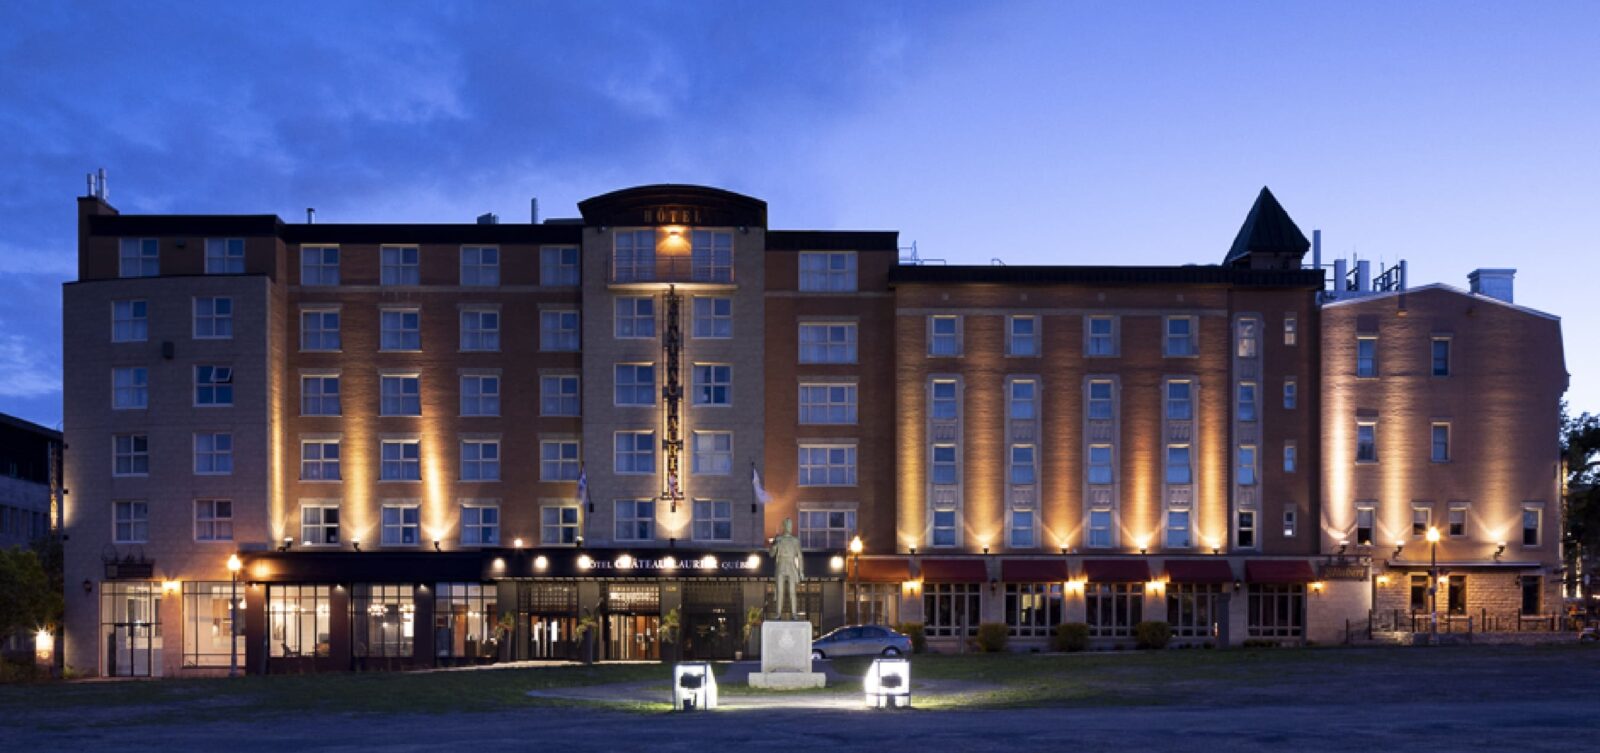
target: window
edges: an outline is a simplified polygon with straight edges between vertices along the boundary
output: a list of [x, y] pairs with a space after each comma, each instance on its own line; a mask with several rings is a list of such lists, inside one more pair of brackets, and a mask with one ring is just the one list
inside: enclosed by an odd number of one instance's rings
[[145, 367], [122, 367], [113, 369], [113, 409], [142, 409], [148, 407], [148, 373]]
[[1168, 420], [1191, 420], [1193, 416], [1193, 384], [1188, 381], [1168, 381], [1167, 386], [1167, 393], [1166, 416]]
[[1186, 316], [1168, 316], [1165, 321], [1164, 355], [1168, 357], [1182, 357], [1193, 356], [1197, 354], [1194, 337], [1195, 318]]
[[1542, 585], [1540, 576], [1521, 576], [1519, 580], [1521, 593], [1521, 603], [1520, 614], [1525, 615], [1539, 615], [1542, 609]]
[[301, 248], [301, 284], [305, 286], [332, 286], [340, 284], [340, 249], [336, 246], [307, 246]]
[[1009, 389], [1008, 415], [1011, 420], [1034, 420], [1038, 417], [1037, 394], [1037, 385], [1036, 381], [1019, 379], [1009, 382]]
[[1038, 318], [1033, 316], [1010, 316], [1009, 321], [1007, 354], [1011, 356], [1035, 356], [1039, 354], [1039, 347], [1037, 330], [1038, 326]]
[[1356, 376], [1363, 378], [1374, 378], [1378, 377], [1377, 352], [1377, 337], [1357, 337], [1357, 357]]
[[728, 232], [701, 230], [693, 230], [691, 234], [691, 276], [695, 282], [731, 282], [733, 277], [732, 268], [732, 234]]
[[460, 350], [465, 351], [498, 351], [500, 347], [500, 315], [498, 310], [468, 309], [460, 312]]
[[731, 366], [719, 364], [696, 364], [693, 368], [694, 381], [693, 404], [697, 406], [731, 406]]
[[855, 252], [801, 252], [799, 256], [799, 290], [811, 292], [848, 292], [857, 290], [857, 260]]
[[957, 460], [957, 454], [955, 445], [934, 445], [932, 449], [931, 482], [937, 485], [951, 485], [957, 483], [958, 479]]
[[149, 525], [149, 515], [148, 504], [143, 501], [114, 501], [114, 543], [144, 543], [148, 541]]
[[159, 241], [155, 239], [131, 239], [125, 238], [120, 240], [119, 257], [119, 277], [127, 278], [138, 277], [151, 277], [159, 275]]
[[575, 481], [579, 478], [581, 463], [579, 451], [579, 442], [575, 440], [550, 440], [540, 442], [540, 481]]
[[195, 367], [195, 405], [200, 406], [231, 406], [233, 402], [233, 376], [231, 367], [206, 365]]
[[857, 363], [857, 325], [853, 323], [800, 323], [799, 328], [799, 362], [804, 364], [819, 363]]
[[936, 357], [951, 357], [960, 355], [961, 349], [959, 326], [959, 318], [954, 316], [930, 316], [929, 321], [929, 346], [928, 355]]
[[615, 300], [615, 338], [638, 339], [655, 337], [655, 311], [653, 297], [620, 297]]
[[1541, 527], [1542, 509], [1529, 507], [1522, 510], [1522, 546], [1527, 547], [1538, 547], [1541, 540]]
[[577, 286], [580, 280], [579, 261], [579, 248], [570, 246], [561, 247], [541, 247], [540, 252], [540, 284], [547, 286]]
[[1468, 508], [1463, 504], [1452, 504], [1448, 511], [1448, 535], [1453, 538], [1464, 538], [1467, 534]]
[[1257, 358], [1259, 349], [1258, 320], [1253, 318], [1242, 318], [1236, 321], [1237, 334], [1236, 339], [1236, 355], [1240, 358]]
[[331, 645], [330, 612], [332, 586], [275, 585], [268, 586], [269, 645], [271, 657], [328, 657]]
[[1187, 584], [1171, 583], [1166, 586], [1167, 618], [1175, 636], [1193, 638], [1215, 636], [1221, 619], [1221, 594], [1222, 588], [1220, 584]]
[[1451, 369], [1451, 338], [1436, 337], [1431, 339], [1431, 375], [1438, 377], [1449, 376]]
[[148, 340], [148, 309], [146, 300], [122, 300], [113, 302], [113, 325], [112, 342], [142, 342]]
[[1370, 546], [1374, 544], [1375, 510], [1372, 506], [1358, 506], [1356, 510], [1356, 541], [1359, 546]]
[[196, 542], [225, 542], [233, 540], [233, 523], [231, 500], [203, 499], [194, 501], [194, 536]]
[[341, 414], [340, 379], [339, 375], [302, 375], [301, 380], [301, 413], [306, 416], [337, 416]]
[[342, 348], [341, 335], [341, 312], [337, 309], [302, 309], [300, 319], [301, 350], [306, 351], [338, 351]]
[[1254, 638], [1273, 637], [1298, 638], [1304, 636], [1305, 620], [1305, 586], [1298, 584], [1249, 584], [1247, 594], [1247, 635]]
[[541, 544], [562, 546], [575, 545], [580, 535], [579, 518], [579, 507], [575, 505], [563, 505], [559, 506], [545, 506], [541, 508]]
[[487, 482], [500, 480], [500, 442], [496, 440], [473, 440], [461, 440], [461, 468], [460, 475], [462, 481], [472, 481]]
[[733, 328], [731, 312], [732, 299], [724, 297], [695, 297], [693, 301], [693, 318], [692, 333], [695, 338], [715, 338], [722, 339], [731, 337]]
[[[232, 657], [245, 657], [247, 653], [244, 630], [235, 628], [234, 617], [237, 609], [231, 603], [238, 589], [230, 582], [203, 582], [189, 581], [182, 584], [183, 600], [183, 667], [227, 667]], [[236, 612], [242, 618], [242, 608]], [[238, 622], [242, 629], [243, 619]]]
[[381, 416], [420, 416], [420, 396], [419, 377], [412, 375], [384, 375], [380, 377], [381, 385]]
[[1017, 637], [1048, 637], [1053, 635], [1055, 626], [1062, 622], [1063, 587], [1061, 583], [1006, 583], [1005, 615], [1010, 635]]
[[1430, 587], [1430, 577], [1426, 575], [1412, 575], [1409, 580], [1410, 600], [1409, 598], [1410, 608], [1413, 613], [1429, 611], [1430, 606], [1428, 602]]
[[301, 524], [302, 528], [302, 545], [337, 545], [340, 541], [340, 511], [337, 504], [302, 504]]
[[935, 510], [933, 514], [932, 537], [932, 545], [938, 547], [954, 547], [957, 542], [957, 513], [953, 510]]
[[358, 583], [352, 587], [351, 610], [351, 641], [353, 645], [353, 655], [357, 657], [412, 657], [415, 626], [414, 586], [410, 585], [386, 585]]
[[1430, 507], [1426, 507], [1414, 506], [1412, 510], [1411, 535], [1417, 538], [1424, 538], [1431, 525], [1431, 515], [1432, 511]]
[[500, 282], [500, 250], [496, 247], [463, 246], [460, 251], [460, 285], [465, 286], [498, 286]]
[[391, 481], [420, 481], [420, 444], [418, 440], [383, 440], [381, 444], [381, 457], [380, 480]]
[[857, 448], [852, 445], [801, 445], [799, 449], [799, 486], [854, 486], [856, 482], [856, 466]]
[[577, 375], [558, 375], [554, 376], [543, 376], [540, 380], [540, 410], [542, 416], [579, 416], [581, 411], [579, 390], [580, 380]]
[[1088, 449], [1089, 462], [1088, 479], [1089, 484], [1104, 485], [1114, 483], [1114, 474], [1112, 464], [1112, 448], [1109, 444], [1090, 445]]
[[245, 244], [243, 238], [232, 238], [228, 239], [206, 239], [206, 245], [205, 274], [242, 274], [245, 270]]
[[419, 263], [419, 251], [418, 247], [382, 246], [380, 250], [381, 268], [381, 284], [386, 286], [403, 285], [420, 285]]
[[417, 351], [421, 349], [420, 340], [420, 309], [384, 309], [381, 313], [381, 325], [380, 350], [392, 351], [396, 350], [407, 351]]
[[1035, 447], [1031, 445], [1013, 445], [1010, 451], [1009, 479], [1012, 484], [1028, 485], [1036, 483], [1036, 456]]
[[547, 310], [540, 312], [540, 350], [552, 352], [577, 352], [580, 348], [579, 312], [574, 310]]
[[1285, 442], [1283, 449], [1283, 468], [1284, 472], [1289, 473], [1297, 472], [1297, 445], [1293, 442]]
[[1237, 523], [1237, 547], [1243, 549], [1256, 548], [1256, 512], [1249, 510], [1239, 510], [1236, 517]]
[[194, 473], [201, 475], [222, 475], [231, 474], [233, 469], [232, 458], [232, 437], [230, 433], [196, 433], [193, 439], [194, 463]]
[[656, 278], [656, 232], [653, 228], [644, 230], [619, 231], [615, 232], [612, 276], [614, 282], [628, 282], [651, 281]]
[[1375, 423], [1358, 423], [1357, 430], [1357, 454], [1356, 459], [1358, 463], [1365, 462], [1377, 462]]
[[1466, 615], [1466, 589], [1465, 576], [1453, 575], [1448, 577], [1447, 584], [1447, 610], [1449, 615]]
[[500, 412], [500, 377], [493, 375], [463, 375], [461, 379], [460, 412], [461, 416], [498, 416]]
[[1283, 511], [1283, 536], [1286, 538], [1294, 538], [1297, 533], [1297, 509], [1293, 507], [1289, 507]]
[[856, 514], [854, 510], [831, 510], [803, 509], [800, 512], [799, 535], [803, 549], [826, 549], [837, 550], [844, 549], [855, 532]]
[[1448, 462], [1450, 458], [1450, 423], [1432, 423], [1431, 428], [1431, 451], [1430, 458], [1432, 462]]
[[1089, 316], [1087, 320], [1087, 336], [1086, 355], [1093, 357], [1108, 357], [1117, 355], [1117, 344], [1115, 334], [1115, 318], [1111, 316]]
[[1283, 344], [1287, 346], [1293, 346], [1297, 344], [1297, 337], [1298, 331], [1296, 315], [1285, 315], [1283, 322]]
[[320, 439], [302, 441], [301, 480], [310, 481], [337, 481], [341, 479], [340, 468], [340, 442], [336, 439]]
[[473, 504], [463, 503], [460, 514], [461, 544], [465, 546], [492, 546], [499, 544], [499, 506], [491, 504]]
[[508, 637], [498, 632], [501, 617], [498, 605], [498, 588], [493, 583], [436, 583], [434, 607], [435, 625], [435, 652], [438, 657], [496, 660], [502, 642]]
[[1168, 445], [1166, 456], [1166, 483], [1174, 485], [1188, 484], [1192, 482], [1191, 449], [1189, 445]]
[[1256, 448], [1252, 446], [1239, 446], [1237, 453], [1237, 475], [1236, 482], [1241, 485], [1248, 486], [1257, 484], [1257, 469]]
[[980, 611], [980, 583], [941, 583], [925, 585], [923, 593], [925, 626], [926, 635], [934, 637], [974, 636], [982, 619]]
[[1021, 549], [1032, 548], [1036, 546], [1036, 528], [1034, 510], [1014, 508], [1009, 511], [1009, 536], [1008, 543], [1011, 548]]
[[150, 436], [139, 433], [121, 433], [112, 437], [112, 476], [145, 476], [150, 474]]
[[1112, 546], [1113, 539], [1112, 532], [1112, 511], [1108, 509], [1095, 509], [1088, 512], [1088, 534], [1086, 538], [1086, 545], [1090, 548], [1108, 548]]
[[619, 406], [651, 406], [655, 404], [656, 389], [654, 379], [654, 364], [617, 364], [615, 368], [614, 403]]
[[1091, 420], [1111, 420], [1114, 414], [1113, 401], [1113, 385], [1111, 381], [1093, 380], [1088, 384], [1088, 404], [1087, 417]]
[[410, 504], [402, 505], [386, 504], [381, 507], [381, 545], [388, 546], [416, 545], [420, 542], [420, 506]]
[[692, 433], [692, 473], [699, 475], [726, 475], [731, 473], [732, 461], [732, 446], [733, 436], [731, 432], [723, 431], [697, 431]]
[[698, 541], [732, 541], [732, 525], [731, 502], [723, 500], [695, 500], [693, 504], [693, 538]]
[[655, 474], [655, 433], [650, 431], [641, 432], [617, 432], [614, 436], [614, 462], [615, 472], [619, 474]]
[[799, 424], [853, 424], [857, 422], [857, 384], [801, 384], [799, 388]]
[[1144, 597], [1144, 583], [1088, 583], [1085, 587], [1086, 619], [1091, 637], [1132, 637], [1134, 626], [1141, 622]]
[[1256, 385], [1252, 383], [1239, 383], [1238, 388], [1237, 412], [1239, 421], [1254, 421], [1258, 419]]
[[932, 384], [932, 395], [931, 418], [937, 421], [955, 420], [958, 416], [957, 391], [955, 382], [947, 380], [935, 380]]
[[1165, 547], [1171, 549], [1185, 549], [1192, 547], [1190, 520], [1190, 511], [1186, 509], [1167, 511]]
[[614, 503], [615, 541], [649, 541], [654, 539], [655, 517], [655, 504], [653, 500], [640, 499], [636, 500], [619, 500]]
[[1283, 407], [1288, 410], [1294, 410], [1297, 406], [1297, 383], [1295, 379], [1291, 378], [1285, 380], [1283, 388]]

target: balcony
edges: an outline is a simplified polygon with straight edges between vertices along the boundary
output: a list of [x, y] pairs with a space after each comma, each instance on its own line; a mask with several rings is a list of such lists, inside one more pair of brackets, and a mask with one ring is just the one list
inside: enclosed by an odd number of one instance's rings
[[730, 258], [712, 258], [708, 255], [687, 255], [659, 256], [632, 259], [613, 257], [608, 263], [608, 279], [610, 283], [623, 285], [655, 283], [725, 285], [732, 285], [734, 281], [732, 263]]

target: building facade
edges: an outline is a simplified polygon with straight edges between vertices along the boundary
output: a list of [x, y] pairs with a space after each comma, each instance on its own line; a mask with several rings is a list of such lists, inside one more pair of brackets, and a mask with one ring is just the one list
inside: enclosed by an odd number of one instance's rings
[[[1099, 643], [1127, 642], [1141, 620], [1166, 620], [1182, 641], [1325, 640], [1388, 606], [1416, 555], [1381, 557], [1409, 499], [1437, 499], [1442, 523], [1466, 500], [1477, 523], [1444, 546], [1471, 608], [1506, 610], [1530, 577], [1553, 589], [1557, 536], [1545, 529], [1510, 558], [1482, 546], [1525, 510], [1554, 503], [1555, 408], [1565, 382], [1556, 320], [1479, 294], [1440, 289], [1357, 296], [1301, 261], [1309, 243], [1265, 190], [1221, 265], [1171, 267], [959, 267], [902, 263], [895, 232], [769, 230], [765, 202], [714, 188], [646, 185], [581, 201], [578, 218], [529, 224], [387, 225], [288, 224], [273, 216], [121, 216], [97, 194], [79, 198], [79, 279], [65, 287], [68, 666], [103, 675], [170, 675], [239, 666], [252, 673], [393, 668], [537, 658], [730, 658], [749, 649], [750, 617], [770, 604], [768, 541], [790, 520], [808, 553], [804, 614], [820, 630], [848, 622], [923, 622], [936, 648], [956, 647], [984, 621], [1009, 624], [1017, 646], [1041, 645], [1061, 622], [1086, 622]], [[1413, 380], [1403, 355], [1386, 355], [1381, 376], [1351, 376], [1346, 352], [1376, 316], [1382, 348], [1404, 348], [1417, 326], [1458, 338], [1459, 366], [1426, 415], [1452, 423], [1454, 453], [1481, 473], [1469, 478], [1407, 463]], [[1351, 461], [1353, 421], [1372, 409], [1384, 416], [1382, 461]], [[1358, 509], [1383, 518], [1371, 544], [1348, 541]], [[1502, 337], [1539, 343], [1522, 358], [1488, 360]], [[1487, 440], [1507, 421], [1531, 439], [1512, 447]], [[1522, 384], [1491, 412], [1476, 410], [1479, 395]]]

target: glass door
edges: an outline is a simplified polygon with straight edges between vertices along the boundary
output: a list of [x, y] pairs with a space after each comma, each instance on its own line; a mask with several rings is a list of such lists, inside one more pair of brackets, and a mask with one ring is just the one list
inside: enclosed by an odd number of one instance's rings
[[576, 618], [567, 616], [530, 615], [530, 643], [529, 658], [539, 660], [561, 660], [577, 658], [576, 639]]
[[621, 661], [651, 661], [659, 659], [659, 615], [625, 614], [614, 614], [607, 617], [607, 659]]

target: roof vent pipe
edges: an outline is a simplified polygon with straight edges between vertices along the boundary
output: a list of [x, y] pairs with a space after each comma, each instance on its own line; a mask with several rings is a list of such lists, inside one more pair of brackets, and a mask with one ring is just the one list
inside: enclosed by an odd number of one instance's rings
[[540, 220], [539, 209], [539, 202], [536, 196], [530, 199], [531, 220], [532, 224], [539, 224]]
[[97, 190], [96, 195], [103, 201], [109, 201], [109, 196], [107, 174], [105, 168], [99, 168], [97, 172]]
[[306, 225], [314, 224], [316, 210], [312, 207], [306, 207]]
[[1370, 292], [1372, 288], [1371, 265], [1370, 260], [1360, 260], [1356, 262], [1356, 280], [1358, 292]]

